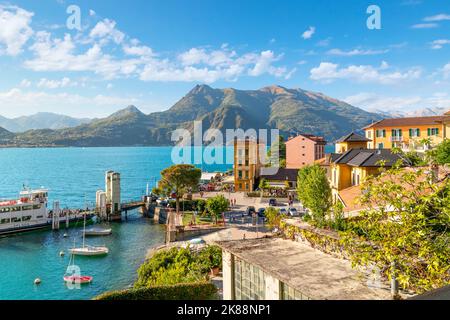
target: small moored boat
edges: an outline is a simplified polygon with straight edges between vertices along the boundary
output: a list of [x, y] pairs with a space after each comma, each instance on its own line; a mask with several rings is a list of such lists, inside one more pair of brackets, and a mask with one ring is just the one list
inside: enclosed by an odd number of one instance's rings
[[95, 228], [91, 228], [84, 231], [84, 235], [87, 236], [104, 236], [111, 235], [112, 233], [112, 229], [108, 228], [110, 229]]
[[85, 246], [80, 248], [75, 248], [69, 249], [70, 253], [74, 255], [85, 256], [94, 256], [105, 255], [109, 253], [109, 249], [106, 247]]
[[64, 280], [66, 283], [77, 284], [87, 284], [92, 282], [93, 278], [94, 277], [88, 276], [82, 276], [72, 275], [70, 276], [64, 276]]

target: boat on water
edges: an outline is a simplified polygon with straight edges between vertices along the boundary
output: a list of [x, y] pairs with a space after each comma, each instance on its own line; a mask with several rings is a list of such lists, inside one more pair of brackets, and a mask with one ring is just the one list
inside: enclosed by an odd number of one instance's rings
[[83, 236], [83, 243], [81, 248], [75, 248], [69, 249], [69, 251], [72, 255], [87, 256], [98, 256], [105, 255], [109, 253], [109, 249], [105, 246], [90, 246], [85, 244], [86, 230], [86, 219], [84, 219]]
[[[0, 200], [0, 236], [43, 229], [51, 227], [52, 221], [52, 211], [48, 210], [48, 190], [43, 188], [34, 190], [25, 187], [20, 193], [18, 199], [10, 200]], [[80, 222], [86, 217], [90, 221], [95, 215], [81, 212], [74, 213], [63, 209], [60, 215], [60, 221], [66, 221], [66, 215], [69, 215], [69, 224]]]
[[83, 246], [85, 247], [77, 248], [73, 248], [69, 250], [71, 254], [75, 255], [84, 256], [94, 256], [105, 255], [109, 253], [109, 249], [107, 247], [101, 246]]
[[88, 284], [92, 282], [93, 278], [92, 276], [80, 275], [76, 274], [76, 272], [80, 270], [79, 269], [75, 264], [75, 256], [73, 255], [72, 254], [65, 274], [63, 277], [63, 279], [66, 284]]
[[84, 230], [84, 234], [86, 236], [104, 236], [111, 235], [112, 233], [112, 229], [110, 228], [106, 229], [98, 228], [92, 228]]

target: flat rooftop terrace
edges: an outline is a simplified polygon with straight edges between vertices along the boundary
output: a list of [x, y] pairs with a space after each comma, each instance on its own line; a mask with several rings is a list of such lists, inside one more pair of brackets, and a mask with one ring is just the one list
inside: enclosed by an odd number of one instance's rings
[[322, 300], [391, 300], [390, 290], [387, 286], [380, 288], [368, 287], [367, 275], [361, 273], [351, 267], [351, 263], [346, 260], [335, 258], [311, 247], [294, 241], [277, 238], [266, 238], [262, 239], [256, 239], [216, 242], [220, 247], [247, 262], [257, 266], [262, 270], [305, 295], [313, 299]]

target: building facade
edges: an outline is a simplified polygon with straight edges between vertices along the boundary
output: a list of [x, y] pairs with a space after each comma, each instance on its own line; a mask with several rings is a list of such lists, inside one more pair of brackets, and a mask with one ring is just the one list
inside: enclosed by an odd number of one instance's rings
[[398, 161], [404, 162], [400, 156], [387, 149], [351, 149], [339, 156], [335, 156], [330, 165], [330, 180], [331, 184], [333, 201], [337, 203], [340, 199], [340, 192], [345, 189], [360, 185], [369, 176], [378, 175], [380, 167], [390, 168]]
[[361, 275], [351, 267], [350, 262], [335, 258], [311, 247], [294, 241], [277, 238], [265, 238], [259, 239], [224, 241], [216, 243], [222, 248], [223, 288], [223, 300], [334, 300], [365, 299], [390, 299], [389, 291], [377, 288], [369, 288]]
[[253, 192], [256, 188], [255, 184], [260, 175], [261, 164], [260, 153], [265, 151], [265, 145], [259, 142], [257, 139], [248, 138], [243, 140], [235, 139], [234, 142], [234, 179], [235, 191]]
[[[367, 144], [369, 149], [390, 149], [394, 147], [400, 148], [405, 151], [415, 151], [422, 152], [440, 143], [445, 139], [450, 137], [450, 116], [448, 112], [441, 116], [386, 119], [385, 119], [372, 124], [364, 128], [366, 136], [366, 138], [373, 140]], [[429, 142], [424, 143], [425, 140]]]
[[286, 168], [291, 169], [298, 169], [308, 165], [314, 164], [314, 162], [325, 157], [325, 147], [327, 142], [321, 137], [305, 134], [300, 134], [295, 137], [289, 138], [286, 144]]
[[352, 132], [336, 141], [335, 148], [335, 152], [339, 154], [342, 154], [346, 152], [351, 149], [369, 148], [368, 147], [368, 145], [372, 140], [356, 133]]

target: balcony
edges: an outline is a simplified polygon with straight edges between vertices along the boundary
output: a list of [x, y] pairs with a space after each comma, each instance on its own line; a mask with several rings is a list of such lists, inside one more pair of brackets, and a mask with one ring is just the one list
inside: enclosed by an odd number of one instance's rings
[[391, 136], [390, 141], [393, 142], [403, 142], [404, 140], [403, 136]]

